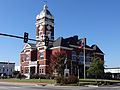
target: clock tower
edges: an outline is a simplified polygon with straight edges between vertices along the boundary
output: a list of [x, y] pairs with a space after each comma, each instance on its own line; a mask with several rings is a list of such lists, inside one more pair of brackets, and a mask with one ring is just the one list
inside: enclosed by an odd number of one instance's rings
[[43, 9], [40, 13], [40, 14], [37, 15], [36, 20], [36, 40], [39, 40], [35, 43], [38, 45], [39, 44], [41, 46], [46, 46], [50, 44], [54, 41], [54, 19], [53, 15], [49, 12], [47, 5], [44, 5]]

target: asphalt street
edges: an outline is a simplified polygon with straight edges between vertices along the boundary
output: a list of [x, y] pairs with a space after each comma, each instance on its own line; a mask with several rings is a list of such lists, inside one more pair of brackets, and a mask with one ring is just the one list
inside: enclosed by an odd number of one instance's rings
[[46, 86], [34, 84], [25, 84], [21, 83], [23, 84], [19, 83], [0, 83], [0, 90], [120, 90], [120, 86], [107, 86], [101, 87], [89, 86], [91, 87], [83, 86], [56, 86], [46, 85]]

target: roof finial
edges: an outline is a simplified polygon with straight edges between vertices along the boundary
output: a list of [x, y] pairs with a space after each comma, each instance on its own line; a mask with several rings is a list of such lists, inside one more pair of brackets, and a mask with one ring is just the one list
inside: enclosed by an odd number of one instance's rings
[[47, 2], [47, 0], [44, 0], [44, 5], [43, 9], [46, 10], [48, 9], [46, 8], [48, 8], [46, 4]]
[[47, 1], [48, 0], [44, 0], [44, 4], [46, 5]]

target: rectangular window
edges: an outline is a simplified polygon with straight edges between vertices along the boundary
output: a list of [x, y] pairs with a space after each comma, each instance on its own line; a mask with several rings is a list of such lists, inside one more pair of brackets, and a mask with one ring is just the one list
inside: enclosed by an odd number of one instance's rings
[[25, 69], [25, 73], [29, 73], [29, 68], [27, 66]]
[[40, 60], [43, 60], [44, 58], [44, 52], [41, 52], [40, 55]]
[[44, 73], [44, 69], [42, 69], [42, 73]]
[[76, 60], [76, 52], [74, 51], [72, 51], [72, 60]]
[[84, 62], [84, 53], [82, 52], [80, 52], [79, 57], [79, 64], [83, 64]]
[[21, 70], [21, 73], [23, 73], [23, 70]]
[[41, 75], [41, 73], [44, 73], [44, 69], [42, 68], [39, 69]]
[[41, 69], [39, 70], [40, 72], [41, 74]]
[[86, 57], [86, 64], [90, 64], [92, 62], [92, 58], [90, 54], [87, 54]]
[[26, 61], [29, 61], [30, 60], [30, 56], [26, 56]]

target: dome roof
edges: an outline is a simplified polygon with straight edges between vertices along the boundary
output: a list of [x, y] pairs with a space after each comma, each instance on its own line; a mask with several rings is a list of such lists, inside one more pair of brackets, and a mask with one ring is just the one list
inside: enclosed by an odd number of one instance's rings
[[43, 10], [39, 13], [41, 14], [37, 15], [36, 19], [40, 19], [44, 17], [51, 18], [49, 19], [54, 19], [53, 15], [52, 15], [48, 9], [47, 5], [44, 5]]

